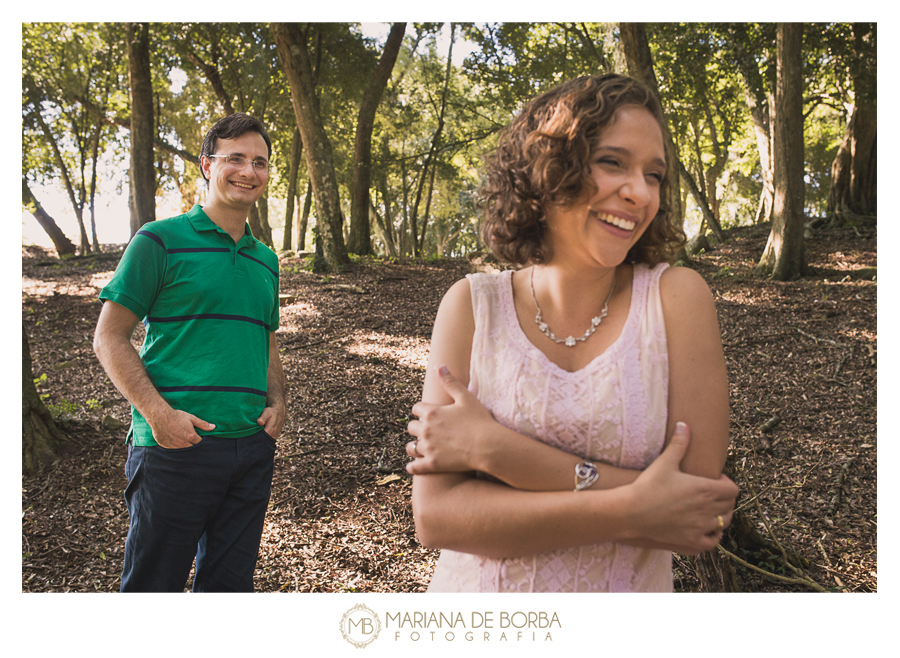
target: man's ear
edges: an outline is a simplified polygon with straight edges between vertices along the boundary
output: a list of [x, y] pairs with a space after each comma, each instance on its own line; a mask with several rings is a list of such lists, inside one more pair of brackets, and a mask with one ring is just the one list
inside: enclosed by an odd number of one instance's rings
[[201, 170], [206, 180], [210, 180], [210, 171], [211, 159], [206, 156], [207, 155], [202, 155], [200, 159], [200, 164]]

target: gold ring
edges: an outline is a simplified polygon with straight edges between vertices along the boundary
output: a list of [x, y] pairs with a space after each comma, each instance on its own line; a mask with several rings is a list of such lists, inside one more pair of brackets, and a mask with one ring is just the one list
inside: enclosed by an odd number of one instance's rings
[[725, 525], [723, 519], [721, 515], [717, 515], [718, 527], [720, 530], [724, 529]]

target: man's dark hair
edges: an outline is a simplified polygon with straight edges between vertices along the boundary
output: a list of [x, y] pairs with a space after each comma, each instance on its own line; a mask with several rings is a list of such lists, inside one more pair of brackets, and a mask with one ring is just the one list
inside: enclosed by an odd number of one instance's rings
[[[265, 128], [259, 120], [244, 113], [235, 113], [221, 119], [207, 132], [202, 145], [200, 157], [202, 162], [202, 157], [215, 155], [219, 139], [235, 139], [248, 132], [255, 132], [261, 135], [267, 145], [269, 158], [271, 158], [271, 141]], [[201, 174], [208, 185], [209, 181], [206, 177], [201, 166]]]

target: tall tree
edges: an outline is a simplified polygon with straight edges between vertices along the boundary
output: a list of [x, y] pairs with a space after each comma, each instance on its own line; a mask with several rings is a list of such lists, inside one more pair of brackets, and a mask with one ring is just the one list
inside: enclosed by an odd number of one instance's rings
[[735, 60], [742, 77], [746, 101], [754, 127], [761, 168], [762, 188], [755, 221], [759, 223], [771, 220], [774, 208], [774, 196], [773, 129], [771, 119], [772, 107], [774, 103], [774, 70], [771, 57], [764, 56], [765, 45], [774, 41], [773, 26], [769, 24], [757, 25], [739, 23], [728, 26], [729, 40], [735, 56]]
[[135, 235], [142, 225], [155, 220], [156, 171], [154, 165], [154, 136], [155, 130], [153, 93], [150, 60], [150, 45], [149, 23], [127, 23], [126, 28], [126, 38], [129, 68], [129, 80], [131, 100], [131, 154], [130, 181], [131, 235]]
[[232, 95], [227, 92], [219, 68], [219, 62], [223, 56], [221, 45], [220, 24], [212, 23], [203, 23], [196, 25], [196, 29], [205, 31], [209, 44], [209, 51], [207, 59], [204, 59], [204, 53], [196, 48], [197, 40], [192, 32], [188, 32], [183, 38], [178, 41], [178, 49], [185, 61], [194, 65], [203, 73], [211, 86], [217, 99], [222, 105], [225, 115], [230, 115], [235, 113], [232, 103]]
[[804, 174], [802, 42], [803, 23], [779, 23], [776, 30], [777, 72], [773, 121], [774, 201], [773, 224], [766, 247], [758, 265], [759, 270], [781, 281], [793, 279], [803, 274], [806, 269], [804, 237]]
[[[270, 32], [257, 24], [247, 23], [212, 23], [176, 24], [173, 30], [175, 34], [175, 51], [185, 69], [196, 67], [211, 88], [222, 113], [229, 115], [237, 111], [249, 113], [267, 124], [270, 95], [278, 68], [278, 60], [272, 49]], [[250, 213], [249, 221], [253, 235], [274, 249], [272, 231], [268, 220], [267, 194], [259, 199]], [[276, 138], [273, 149], [279, 146]]]
[[737, 73], [719, 26], [703, 23], [653, 24], [654, 50], [654, 67], [659, 83], [661, 96], [666, 99], [666, 110], [674, 140], [679, 148], [681, 177], [700, 210], [705, 223], [721, 243], [724, 239], [721, 226], [722, 203], [731, 190], [731, 172], [727, 171], [736, 154], [733, 149], [734, 140], [742, 135], [749, 117]]
[[[448, 51], [436, 128], [432, 136], [427, 154], [420, 173], [414, 201], [410, 210], [410, 227], [412, 240], [413, 254], [418, 257], [424, 248], [428, 218], [437, 165], [436, 159], [438, 155], [445, 123], [445, 117], [452, 66], [452, 54], [455, 31], [455, 25], [451, 24], [450, 45]], [[422, 224], [421, 231], [418, 230], [418, 218], [419, 206], [425, 181], [429, 177], [429, 190], [427, 197], [425, 210], [422, 216]]]
[[[630, 76], [644, 83], [659, 97], [659, 88], [654, 70], [648, 38], [644, 23], [619, 23], [621, 40]], [[680, 178], [678, 166], [679, 156], [668, 125], [662, 126], [666, 157], [669, 164], [667, 175], [671, 182], [667, 199], [665, 203], [669, 213], [679, 219], [683, 217], [681, 205]], [[665, 106], [660, 98], [660, 103]]]
[[313, 70], [308, 51], [306, 30], [298, 24], [282, 23], [273, 23], [271, 27], [281, 62], [290, 86], [292, 103], [297, 124], [301, 134], [307, 167], [315, 197], [317, 218], [319, 225], [318, 240], [322, 241], [323, 253], [328, 269], [335, 271], [343, 269], [349, 261], [343, 235], [343, 220], [331, 141], [326, 133], [314, 84]]
[[376, 111], [396, 61], [403, 39], [407, 23], [396, 23], [392, 26], [379, 61], [364, 93], [357, 120], [351, 188], [351, 204], [350, 231], [348, 248], [350, 252], [362, 255], [372, 253], [369, 218], [371, 173], [371, 141]]
[[295, 206], [295, 202], [298, 195], [297, 190], [298, 175], [299, 171], [302, 152], [302, 144], [299, 129], [295, 127], [292, 139], [291, 148], [291, 156], [288, 177], [288, 183], [282, 246], [282, 250], [288, 251], [293, 249], [293, 237], [292, 232]]
[[40, 225], [46, 232], [53, 242], [59, 257], [76, 254], [76, 247], [62, 231], [58, 226], [52, 216], [48, 214], [34, 196], [29, 188], [28, 184], [23, 171], [22, 184], [22, 201], [23, 205], [28, 212], [32, 213]]
[[[94, 208], [98, 179], [98, 157], [110, 143], [108, 132], [103, 130], [105, 123], [83, 104], [75, 101], [74, 96], [93, 99], [102, 113], [109, 104], [125, 100], [113, 84], [121, 72], [114, 59], [114, 52], [125, 47], [117, 29], [108, 25], [76, 24], [24, 24], [22, 50], [24, 62], [22, 82], [23, 100], [23, 171], [29, 181], [45, 187], [52, 182], [61, 184], [73, 210], [79, 227], [80, 241], [79, 251], [84, 254], [98, 248]], [[90, 209], [90, 235], [86, 226]]]
[[848, 66], [853, 92], [853, 104], [849, 113], [844, 139], [833, 162], [831, 173], [831, 185], [828, 198], [827, 213], [835, 224], [841, 224], [850, 215], [876, 215], [877, 151], [877, 60], [876, 23], [856, 23], [851, 26], [851, 40]]
[[79, 252], [83, 255], [90, 252], [90, 243], [87, 234], [84, 221], [84, 210], [86, 199], [86, 191], [84, 185], [84, 172], [85, 160], [83, 151], [81, 162], [82, 178], [80, 186], [73, 180], [59, 147], [57, 139], [43, 118], [42, 113], [38, 109], [34, 114], [35, 118], [45, 135], [46, 139], [52, 150], [56, 164], [65, 187], [71, 204], [75, 212], [80, 234], [80, 241]]

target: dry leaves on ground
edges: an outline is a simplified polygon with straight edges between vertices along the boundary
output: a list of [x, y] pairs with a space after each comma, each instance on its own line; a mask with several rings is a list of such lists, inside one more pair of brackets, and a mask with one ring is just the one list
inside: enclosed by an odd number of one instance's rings
[[[471, 269], [468, 261], [358, 261], [343, 274], [323, 277], [304, 270], [302, 258], [282, 260], [281, 288], [293, 298], [283, 308], [278, 337], [290, 390], [289, 418], [279, 442], [272, 496], [256, 576], [257, 590], [300, 592], [423, 592], [437, 556], [417, 543], [410, 508], [410, 479], [405, 472], [406, 422], [420, 392], [433, 318], [443, 292]], [[764, 535], [767, 523], [780, 542], [806, 560], [806, 572], [828, 590], [876, 591], [876, 468], [876, 283], [860, 278], [860, 268], [876, 266], [875, 229], [844, 229], [817, 234], [806, 246], [813, 273], [795, 282], [779, 283], [756, 277], [752, 271], [765, 243], [767, 226], [732, 230], [729, 241], [698, 257], [694, 265], [708, 281], [717, 301], [730, 378], [732, 409], [732, 460], [745, 509]], [[64, 422], [69, 439], [55, 464], [23, 480], [22, 591], [117, 591], [128, 518], [123, 499], [125, 446], [123, 439], [130, 408], [107, 379], [92, 352], [91, 341], [100, 306], [95, 296], [116, 265], [118, 253], [61, 262], [33, 249], [23, 253], [23, 316], [31, 345], [34, 376], [48, 405]], [[805, 591], [741, 567], [741, 586], [747, 591]], [[676, 558], [676, 589], [689, 592], [699, 587], [692, 559]], [[786, 568], [770, 555], [742, 555], [747, 561], [781, 575]], [[767, 433], [758, 428], [777, 414], [781, 420]]]

